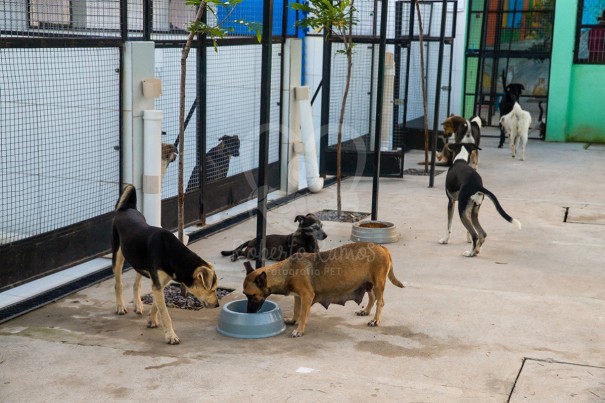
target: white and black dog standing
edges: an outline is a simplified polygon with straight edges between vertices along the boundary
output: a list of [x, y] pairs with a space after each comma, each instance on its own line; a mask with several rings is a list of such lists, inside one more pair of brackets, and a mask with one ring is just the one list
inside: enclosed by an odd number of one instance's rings
[[530, 113], [522, 109], [517, 101], [510, 112], [500, 118], [500, 124], [509, 138], [509, 143], [512, 156], [514, 159], [518, 150], [521, 155], [521, 161], [525, 160], [525, 151], [529, 133], [529, 129], [532, 121]]
[[[506, 84], [506, 72], [504, 69], [502, 72], [502, 86], [505, 92], [504, 95], [500, 101], [499, 108], [500, 115], [501, 117], [511, 112], [512, 108], [513, 108], [515, 103], [519, 101], [522, 93], [525, 89], [523, 84], [518, 83], [514, 83]], [[506, 133], [503, 127], [500, 124], [500, 139], [499, 143], [498, 148], [502, 148], [505, 141]]]
[[479, 210], [485, 195], [491, 199], [500, 215], [507, 221], [516, 225], [521, 229], [521, 223], [507, 214], [502, 208], [495, 195], [483, 187], [482, 179], [475, 169], [469, 165], [470, 155], [469, 149], [476, 149], [475, 144], [456, 144], [454, 164], [450, 167], [447, 173], [445, 186], [448, 199], [448, 226], [446, 236], [440, 240], [440, 244], [447, 244], [451, 236], [455, 202], [458, 201], [458, 210], [460, 218], [472, 241], [472, 249], [465, 252], [463, 256], [472, 257], [477, 255], [487, 235], [478, 220]]

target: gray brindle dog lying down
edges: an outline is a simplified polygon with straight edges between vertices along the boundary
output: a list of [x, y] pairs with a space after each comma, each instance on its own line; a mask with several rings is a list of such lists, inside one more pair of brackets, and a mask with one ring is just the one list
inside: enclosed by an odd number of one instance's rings
[[[266, 246], [267, 254], [266, 259], [280, 261], [285, 259], [298, 252], [308, 252], [312, 253], [319, 252], [318, 240], [323, 240], [327, 238], [327, 234], [323, 230], [323, 223], [313, 214], [310, 213], [305, 215], [297, 215], [294, 221], [300, 223], [297, 229], [293, 234], [283, 235], [274, 234], [266, 236]], [[231, 256], [231, 261], [235, 261], [241, 257], [249, 259], [257, 259], [256, 246], [256, 238], [243, 243], [233, 250], [227, 251], [221, 251], [222, 256]]]
[[454, 145], [455, 158], [454, 163], [448, 170], [445, 185], [446, 194], [448, 198], [448, 229], [445, 237], [440, 240], [441, 244], [448, 244], [451, 236], [455, 202], [458, 201], [458, 210], [460, 218], [467, 231], [467, 240], [473, 244], [471, 250], [465, 252], [463, 256], [472, 257], [478, 255], [487, 235], [479, 222], [479, 210], [484, 199], [484, 196], [488, 196], [494, 204], [499, 214], [507, 221], [514, 224], [520, 229], [521, 225], [520, 221], [508, 215], [501, 206], [496, 196], [483, 186], [482, 179], [478, 172], [469, 165], [470, 155], [469, 149], [473, 150], [479, 148], [474, 144], [458, 144]]

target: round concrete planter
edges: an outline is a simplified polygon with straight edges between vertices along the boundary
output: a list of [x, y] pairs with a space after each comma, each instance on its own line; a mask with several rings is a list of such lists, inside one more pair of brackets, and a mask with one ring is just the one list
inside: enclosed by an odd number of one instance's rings
[[383, 221], [371, 220], [367, 220], [354, 223], [352, 227], [351, 240], [356, 242], [360, 241], [384, 244], [396, 242], [399, 238], [399, 234], [396, 227], [393, 223]]

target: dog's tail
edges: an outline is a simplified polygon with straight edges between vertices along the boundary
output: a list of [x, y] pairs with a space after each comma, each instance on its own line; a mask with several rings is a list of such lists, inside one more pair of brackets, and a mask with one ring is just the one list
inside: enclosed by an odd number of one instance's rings
[[521, 223], [519, 220], [512, 217], [505, 212], [495, 195], [488, 190], [482, 187], [481, 187], [480, 191], [482, 192], [490, 198], [494, 204], [499, 214], [507, 221], [515, 225], [520, 229], [521, 229]]
[[245, 247], [248, 242], [245, 242], [243, 243], [234, 249], [229, 251], [221, 251], [221, 255], [224, 256], [230, 256], [237, 252], [241, 250]]
[[[403, 284], [396, 278], [394, 272], [394, 268], [391, 254], [390, 254], [387, 249], [387, 253], [389, 260], [389, 266], [388, 277], [392, 284], [396, 286], [401, 288], [405, 288]], [[386, 247], [382, 247], [385, 248], [386, 250]]]
[[116, 202], [115, 211], [120, 211], [128, 209], [136, 209], [137, 203], [136, 194], [136, 190], [132, 184], [126, 184], [117, 203]]

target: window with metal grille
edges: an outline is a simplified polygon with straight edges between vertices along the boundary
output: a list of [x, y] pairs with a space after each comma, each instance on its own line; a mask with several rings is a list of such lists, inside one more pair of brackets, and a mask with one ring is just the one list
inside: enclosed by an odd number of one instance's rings
[[579, 0], [576, 34], [576, 40], [574, 56], [574, 62], [582, 64], [605, 64], [605, 0]]
[[71, 19], [70, 0], [30, 0], [30, 26], [39, 28], [62, 27], [69, 27], [71, 24]]

